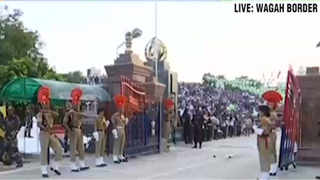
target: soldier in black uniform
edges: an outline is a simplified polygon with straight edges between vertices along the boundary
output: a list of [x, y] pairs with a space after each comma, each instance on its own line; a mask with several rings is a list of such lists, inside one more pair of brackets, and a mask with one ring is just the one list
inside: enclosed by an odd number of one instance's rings
[[187, 144], [191, 143], [191, 118], [192, 118], [188, 108], [186, 108], [183, 113], [182, 117], [183, 123], [183, 129], [184, 131], [183, 130], [185, 144]]
[[2, 158], [7, 160], [9, 162], [13, 160], [16, 162], [16, 167], [18, 168], [23, 166], [22, 155], [19, 153], [17, 141], [17, 135], [20, 128], [21, 123], [19, 118], [18, 116], [14, 114], [14, 109], [11, 105], [8, 109], [8, 115], [3, 122], [3, 126], [4, 126], [6, 131], [4, 139], [3, 152]]
[[194, 135], [194, 144], [193, 148], [197, 148], [197, 146], [199, 142], [199, 146], [200, 150], [202, 147], [203, 135], [204, 123], [203, 114], [201, 108], [197, 108], [195, 117], [194, 117], [192, 121], [193, 125]]

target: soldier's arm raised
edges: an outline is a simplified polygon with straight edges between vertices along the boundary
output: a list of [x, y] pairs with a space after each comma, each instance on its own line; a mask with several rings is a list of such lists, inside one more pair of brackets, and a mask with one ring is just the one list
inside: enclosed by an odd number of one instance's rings
[[263, 129], [263, 134], [265, 135], [269, 135], [272, 129], [271, 130], [272, 126], [272, 121], [268, 118], [262, 118], [261, 121], [262, 125], [261, 129]]
[[70, 113], [71, 112], [66, 112], [63, 120], [63, 125], [68, 132], [71, 132], [71, 130], [68, 124]]
[[42, 113], [40, 112], [36, 115], [37, 119], [37, 126], [42, 130], [43, 130], [47, 127], [43, 126], [42, 119], [43, 121], [42, 117]]
[[117, 129], [116, 124], [116, 120], [117, 122], [116, 117], [117, 119], [117, 114], [113, 114], [111, 118], [112, 126], [113, 124], [112, 129], [112, 133], [115, 139], [119, 138], [118, 137]]

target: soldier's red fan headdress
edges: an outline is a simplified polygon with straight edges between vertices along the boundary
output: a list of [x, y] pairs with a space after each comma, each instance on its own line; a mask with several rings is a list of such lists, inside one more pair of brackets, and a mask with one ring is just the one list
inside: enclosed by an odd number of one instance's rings
[[173, 100], [169, 99], [166, 99], [164, 103], [167, 110], [172, 109], [174, 107], [174, 103]]
[[277, 106], [279, 102], [280, 103], [283, 99], [282, 96], [279, 92], [272, 90], [268, 90], [270, 91], [267, 91], [262, 95], [263, 99], [267, 101], [267, 102], [274, 103], [274, 108], [273, 106], [274, 110]]
[[117, 108], [121, 109], [122, 108], [123, 108], [127, 101], [127, 100], [126, 96], [120, 95], [116, 95], [114, 99], [115, 102], [117, 106]]
[[43, 86], [39, 88], [38, 93], [38, 101], [41, 105], [42, 104], [48, 105], [50, 102], [51, 93], [50, 88], [46, 86]]
[[266, 91], [262, 96], [266, 101], [274, 103], [280, 103], [282, 100], [283, 99], [281, 94], [279, 92], [272, 90], [268, 91]]
[[80, 104], [80, 101], [83, 94], [83, 92], [80, 88], [76, 88], [72, 90], [71, 95], [72, 99], [72, 103], [73, 105], [77, 105]]

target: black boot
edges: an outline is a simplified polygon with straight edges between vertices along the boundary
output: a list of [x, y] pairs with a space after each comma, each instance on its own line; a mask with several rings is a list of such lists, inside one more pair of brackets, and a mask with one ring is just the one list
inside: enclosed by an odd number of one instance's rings
[[98, 167], [106, 167], [108, 165], [104, 163], [103, 164], [97, 165], [95, 166]]
[[123, 159], [119, 160], [122, 162], [128, 162], [127, 158]]
[[62, 173], [58, 170], [51, 167], [50, 170], [54, 172], [55, 174], [60, 176], [61, 174]]
[[85, 167], [80, 168], [80, 171], [82, 171], [90, 169], [90, 167], [89, 166], [85, 166]]
[[44, 178], [48, 178], [49, 177], [48, 174], [42, 174], [43, 179]]
[[270, 176], [276, 176], [277, 173], [269, 173]]

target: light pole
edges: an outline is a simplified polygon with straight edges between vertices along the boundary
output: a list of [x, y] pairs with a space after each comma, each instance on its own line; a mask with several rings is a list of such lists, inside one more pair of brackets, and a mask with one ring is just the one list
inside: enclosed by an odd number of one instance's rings
[[126, 51], [131, 50], [132, 44], [132, 40], [137, 38], [141, 36], [142, 34], [142, 30], [138, 28], [136, 28], [131, 31], [132, 32], [127, 32], [125, 35], [125, 41], [124, 41], [119, 45], [117, 46], [116, 51], [116, 57], [118, 57], [118, 50], [124, 45], [126, 45]]

